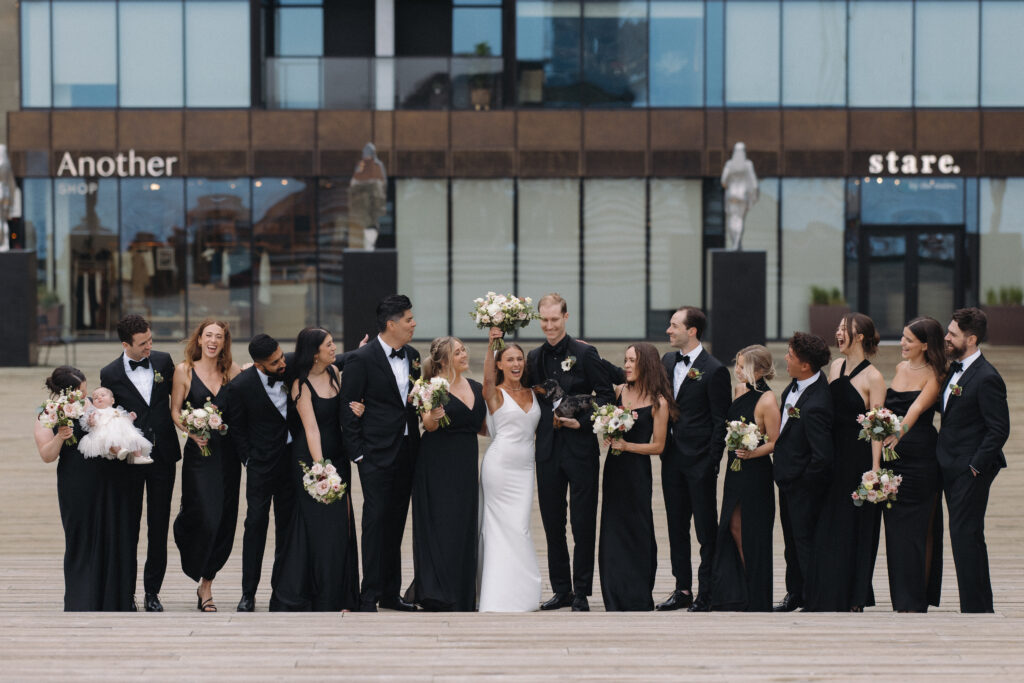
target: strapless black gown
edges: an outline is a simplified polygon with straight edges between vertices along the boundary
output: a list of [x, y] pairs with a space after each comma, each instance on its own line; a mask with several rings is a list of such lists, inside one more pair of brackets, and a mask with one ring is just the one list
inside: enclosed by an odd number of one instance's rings
[[865, 471], [872, 469], [872, 442], [857, 440], [861, 428], [856, 417], [866, 411], [863, 398], [850, 381], [870, 364], [866, 359], [847, 376], [845, 361], [840, 376], [830, 384], [834, 405], [833, 437], [834, 441], [833, 477], [822, 510], [816, 533], [814, 555], [805, 593], [807, 611], [845, 611], [875, 605], [872, 578], [880, 535], [881, 517], [880, 505], [868, 504], [858, 507], [853, 504], [850, 495], [857, 487]]
[[[740, 471], [733, 471], [731, 465], [736, 459], [735, 451], [730, 451], [724, 484], [722, 506], [712, 573], [712, 609], [724, 611], [771, 611], [773, 583], [773, 531], [775, 515], [775, 492], [771, 456], [743, 460]], [[757, 386], [733, 401], [727, 413], [728, 421], [745, 418], [748, 423], [755, 423], [755, 408], [763, 393], [771, 390], [765, 381], [760, 381]], [[742, 561], [730, 529], [733, 513], [738, 507], [741, 515]]]
[[[911, 429], [900, 440], [896, 448], [899, 459], [883, 465], [903, 477], [896, 503], [884, 510], [886, 533], [886, 549], [892, 608], [897, 611], [926, 612], [929, 605], [939, 606], [942, 576], [943, 521], [940, 471], [936, 457], [937, 432], [933, 424], [934, 410], [930, 408], [922, 414]], [[884, 405], [903, 417], [921, 392], [915, 391], [899, 392], [888, 389]]]
[[[628, 452], [608, 454], [605, 461], [602, 494], [602, 504], [598, 561], [602, 597], [606, 611], [652, 611], [654, 606], [652, 597], [657, 568], [657, 548], [654, 530], [652, 506], [652, 456]], [[641, 444], [650, 443], [654, 427], [652, 406], [636, 409], [637, 417], [632, 428], [622, 437], [624, 441]]]

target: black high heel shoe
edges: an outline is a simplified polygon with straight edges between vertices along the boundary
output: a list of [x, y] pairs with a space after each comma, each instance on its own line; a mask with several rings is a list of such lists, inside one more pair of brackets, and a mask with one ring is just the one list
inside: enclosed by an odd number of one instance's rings
[[199, 593], [199, 589], [197, 589], [197, 610], [204, 612], [218, 612], [217, 608], [213, 601], [212, 597], [205, 601], [204, 602]]

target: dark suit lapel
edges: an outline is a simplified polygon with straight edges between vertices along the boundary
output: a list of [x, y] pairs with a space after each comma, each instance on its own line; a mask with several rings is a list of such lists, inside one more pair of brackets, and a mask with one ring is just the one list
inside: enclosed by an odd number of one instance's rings
[[[702, 349], [700, 353], [686, 369], [683, 380], [680, 384], [680, 388], [676, 398], [678, 404], [683, 394], [689, 384], [696, 384], [704, 381], [704, 377], [697, 379], [690, 379], [687, 376], [691, 370], [696, 370], [702, 373], [708, 360], [707, 350]], [[674, 367], [672, 371], [674, 374]]]
[[123, 353], [116, 365], [115, 373], [120, 381], [126, 385], [129, 391], [133, 393], [135, 397], [139, 400], [142, 405], [147, 406], [149, 405], [149, 401], [142, 396], [138, 389], [128, 376], [124, 366], [124, 357]]
[[[818, 379], [804, 390], [798, 398], [797, 402], [792, 406], [798, 411], [812, 393], [816, 392], [822, 376], [819, 370]], [[787, 419], [785, 424], [780, 433], [779, 437], [780, 441], [782, 437], [799, 417], [792, 417]], [[782, 409], [786, 411], [785, 402], [790, 392], [789, 386], [782, 395]]]
[[[273, 415], [282, 420], [286, 419], [279, 411], [270, 397], [263, 383], [258, 371], [254, 366], [253, 369], [252, 381], [255, 386], [251, 389], [254, 393], [258, 393], [261, 397], [266, 409]], [[286, 396], [287, 394], [287, 385], [286, 387]]]
[[[399, 404], [402, 403], [400, 391], [388, 357], [385, 353], [378, 338], [374, 341], [371, 353], [375, 361], [381, 370], [387, 376], [390, 381], [388, 382], [394, 393], [394, 397]], [[408, 355], [406, 361], [408, 363]]]
[[[986, 361], [983, 354], [967, 368], [956, 383], [965, 390]], [[942, 412], [943, 416], [954, 407], [954, 405], [962, 399], [963, 395], [961, 392], [961, 396], [955, 396], [951, 394], [947, 403]], [[948, 380], [940, 397], [940, 401], [949, 385]]]

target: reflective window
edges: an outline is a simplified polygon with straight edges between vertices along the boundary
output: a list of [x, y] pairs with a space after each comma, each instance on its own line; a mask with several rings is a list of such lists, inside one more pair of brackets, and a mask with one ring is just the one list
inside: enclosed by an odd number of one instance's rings
[[1021, 265], [1024, 261], [1024, 224], [1018, 219], [1024, 212], [1024, 178], [982, 178], [980, 182], [980, 283], [982, 302], [987, 301], [990, 291], [997, 295], [1001, 288], [1012, 286], [1024, 287], [1024, 272]]
[[435, 110], [448, 108], [450, 100], [450, 77], [448, 71], [449, 59], [442, 57], [408, 57], [395, 59], [395, 73], [397, 109], [428, 109]]
[[779, 32], [779, 1], [759, 0], [736, 0], [726, 3], [726, 45], [725, 56], [726, 78], [726, 105], [776, 105], [779, 100], [779, 67], [780, 55]]
[[649, 26], [649, 103], [651, 107], [693, 107], [703, 105], [704, 71], [704, 3], [699, 0], [688, 1], [670, 0], [651, 0]]
[[341, 340], [343, 337], [342, 301], [343, 297], [343, 251], [351, 245], [349, 239], [349, 177], [333, 177], [319, 179], [318, 205], [317, 258], [318, 270], [319, 322]]
[[[326, 58], [322, 60], [323, 96], [323, 109], [369, 109], [373, 107], [373, 60], [366, 58]], [[388, 109], [393, 108], [393, 103], [388, 103]]]
[[117, 46], [116, 5], [111, 2], [87, 2], [54, 0], [53, 5], [52, 29], [53, 45], [53, 106], [58, 107], [113, 107], [117, 105]]
[[960, 178], [890, 178], [876, 177], [862, 183], [861, 202], [861, 223], [886, 225], [893, 224], [955, 225], [964, 223], [964, 181]]
[[919, 0], [916, 5], [915, 26], [915, 105], [923, 107], [956, 106], [978, 106], [978, 42], [979, 4], [974, 0]]
[[720, 107], [724, 105], [725, 75], [725, 12], [722, 0], [706, 0], [706, 60], [707, 68], [705, 94], [705, 102], [707, 107]]
[[21, 87], [22, 106], [27, 107], [51, 107], [51, 80], [50, 5], [47, 0], [24, 0], [21, 4]]
[[1008, 2], [1004, 0], [982, 0], [982, 33], [981, 62], [982, 68], [981, 107], [1016, 107], [1024, 105], [1024, 71], [1021, 67], [1024, 62], [1024, 11], [1019, 2]]
[[583, 103], [592, 106], [647, 107], [647, 1], [591, 0], [583, 4]]
[[250, 103], [250, 68], [249, 3], [242, 0], [188, 0], [185, 5], [186, 55], [186, 107], [248, 107]]
[[[324, 51], [323, 7], [282, 6], [275, 9], [274, 18], [274, 40], [275, 54], [279, 56], [322, 56]], [[302, 4], [318, 5], [320, 3], [310, 2]]]
[[778, 231], [779, 209], [779, 178], [761, 178], [759, 182], [759, 201], [748, 211], [743, 238], [743, 249], [766, 252], [766, 281], [765, 285], [766, 317], [766, 337], [770, 339], [790, 336], [791, 330], [779, 330], [778, 317], [775, 313], [778, 309], [779, 257]]
[[783, 105], [788, 106], [841, 106], [846, 103], [846, 3], [816, 0], [789, 0], [783, 4], [783, 51], [782, 62], [783, 84]]
[[449, 325], [448, 236], [448, 180], [400, 179], [396, 183], [395, 200], [396, 236], [398, 256], [398, 290], [409, 296], [412, 301], [417, 322], [416, 338], [429, 339], [447, 334]]
[[186, 194], [188, 241], [188, 284], [187, 289], [188, 325], [210, 315], [226, 321], [240, 338], [252, 335], [252, 265], [250, 248], [252, 235], [250, 185], [250, 179], [216, 179], [190, 178], [187, 182]]
[[[52, 181], [48, 178], [26, 178], [22, 180], [23, 227], [24, 239], [23, 244], [25, 249], [35, 250], [37, 259], [37, 282], [40, 286], [39, 297], [41, 301], [45, 295], [52, 294], [53, 272], [53, 264], [50, 258], [50, 244], [53, 226]], [[60, 327], [60, 320], [52, 323], [55, 327]]]
[[653, 179], [649, 181], [650, 203], [650, 270], [649, 274], [650, 322], [652, 328], [647, 330], [647, 336], [660, 338], [674, 310], [689, 301], [696, 301], [702, 288], [701, 276], [703, 271], [702, 216], [702, 179]]
[[184, 298], [186, 279], [187, 242], [186, 237], [184, 179], [178, 178], [142, 179], [131, 178], [121, 180], [120, 189], [121, 213], [120, 262], [120, 280], [124, 313], [140, 313], [151, 323], [155, 338], [183, 339], [186, 335]]
[[173, 0], [122, 0], [119, 4], [119, 85], [120, 105], [126, 107], [182, 107], [184, 100], [184, 78], [182, 2]]
[[502, 9], [500, 0], [454, 0], [452, 15], [452, 55], [498, 56], [502, 54]]
[[580, 4], [577, 0], [523, 0], [516, 3], [517, 20], [516, 31], [518, 97], [520, 105], [554, 107], [579, 105], [581, 69], [580, 56], [581, 26]]
[[[315, 109], [321, 107], [321, 96], [322, 66], [339, 61], [345, 62], [349, 60], [323, 60], [315, 58], [289, 57], [267, 58], [266, 63], [266, 93], [267, 103], [270, 108], [293, 109]], [[331, 91], [347, 91], [345, 87], [333, 82], [337, 75], [332, 73]]]
[[913, 5], [907, 0], [851, 0], [849, 7], [849, 105], [853, 107], [911, 107], [912, 85]]

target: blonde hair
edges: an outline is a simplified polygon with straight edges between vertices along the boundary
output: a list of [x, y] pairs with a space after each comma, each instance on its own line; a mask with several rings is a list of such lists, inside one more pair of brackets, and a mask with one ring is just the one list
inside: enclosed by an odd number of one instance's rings
[[775, 369], [770, 351], [762, 345], [750, 345], [740, 350], [736, 355], [736, 359], [742, 357], [745, 368], [744, 374], [751, 374], [750, 378], [740, 377], [738, 372], [736, 377], [744, 382], [755, 383], [757, 375], [766, 380], [772, 380], [775, 376]]
[[541, 307], [554, 304], [559, 305], [562, 314], [567, 314], [567, 301], [559, 294], [554, 292], [545, 295], [538, 300], [537, 309], [539, 311]]
[[441, 374], [443, 368], [448, 372], [446, 378], [450, 381], [454, 380], [453, 360], [458, 345], [465, 346], [459, 338], [452, 336], [445, 336], [434, 339], [430, 346], [428, 358], [423, 362], [422, 376], [425, 381]]

